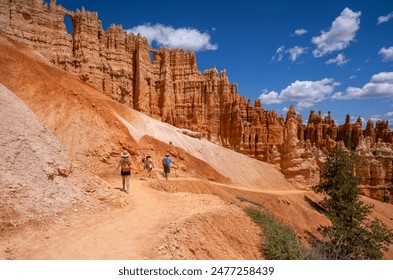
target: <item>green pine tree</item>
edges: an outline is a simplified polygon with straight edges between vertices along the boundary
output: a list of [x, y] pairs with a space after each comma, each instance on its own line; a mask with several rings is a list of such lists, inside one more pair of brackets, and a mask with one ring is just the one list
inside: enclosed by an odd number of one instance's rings
[[325, 209], [327, 217], [331, 220], [332, 226], [322, 226], [318, 229], [324, 238], [315, 242], [314, 246], [319, 258], [328, 259], [379, 259], [383, 256], [383, 252], [387, 250], [388, 245], [393, 244], [393, 232], [389, 229], [378, 219], [371, 220], [367, 218], [373, 206], [364, 204], [360, 199], [360, 192], [357, 186], [359, 181], [354, 173], [356, 161], [356, 157], [354, 153], [350, 153], [343, 150], [337, 146], [327, 157], [321, 173], [322, 183], [314, 187], [314, 191], [318, 193], [322, 193], [326, 195], [320, 205]]

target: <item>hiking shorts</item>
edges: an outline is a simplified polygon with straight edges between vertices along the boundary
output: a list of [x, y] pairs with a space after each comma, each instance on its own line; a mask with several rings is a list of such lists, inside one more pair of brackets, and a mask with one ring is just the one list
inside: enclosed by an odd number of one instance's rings
[[166, 166], [164, 166], [164, 173], [170, 173], [170, 166], [168, 165]]
[[131, 175], [131, 171], [125, 172], [122, 170], [121, 171], [121, 176], [130, 176]]

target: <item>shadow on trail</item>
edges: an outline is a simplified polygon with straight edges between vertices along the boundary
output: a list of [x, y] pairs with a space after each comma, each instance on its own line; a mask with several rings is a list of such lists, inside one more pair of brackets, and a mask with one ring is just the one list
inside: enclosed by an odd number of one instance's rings
[[117, 187], [114, 188], [114, 189], [119, 191], [126, 192], [123, 188]]

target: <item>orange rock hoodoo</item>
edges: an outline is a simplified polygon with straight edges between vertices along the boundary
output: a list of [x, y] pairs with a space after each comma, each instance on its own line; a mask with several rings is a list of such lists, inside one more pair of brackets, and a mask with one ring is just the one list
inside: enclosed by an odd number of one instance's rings
[[[363, 177], [363, 184], [370, 186], [386, 186], [392, 176], [393, 144], [393, 134], [385, 121], [377, 121], [376, 125], [370, 120], [363, 131], [361, 118], [352, 124], [348, 115], [345, 124], [337, 126], [329, 113], [323, 117], [321, 112], [311, 111], [307, 124], [303, 124], [302, 117], [297, 115], [292, 105], [285, 118], [272, 111], [263, 110], [260, 100], [256, 100], [254, 105], [238, 93], [238, 85], [229, 82], [225, 70], [219, 73], [215, 68], [202, 72], [198, 71], [195, 54], [191, 51], [163, 47], [158, 50], [151, 48], [147, 40], [139, 35], [129, 34], [120, 26], [112, 25], [105, 31], [97, 13], [84, 10], [70, 11], [52, 1], [49, 6], [42, 0], [23, 1], [19, 0], [10, 1], [0, 0], [0, 31], [12, 38], [33, 47], [53, 64], [76, 75], [87, 83], [115, 99], [152, 117], [179, 127], [199, 132], [210, 140], [263, 161], [275, 164], [291, 182], [312, 185], [318, 183], [320, 168], [326, 155], [337, 143], [354, 148], [361, 157], [362, 165], [360, 172]], [[68, 35], [65, 24], [65, 17], [71, 17], [73, 28], [73, 33]], [[381, 196], [374, 191], [368, 195]]]

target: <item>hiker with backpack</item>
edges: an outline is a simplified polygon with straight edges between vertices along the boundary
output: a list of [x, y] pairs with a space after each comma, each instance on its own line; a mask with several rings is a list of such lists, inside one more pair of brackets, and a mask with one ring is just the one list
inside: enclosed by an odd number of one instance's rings
[[170, 172], [170, 165], [171, 163], [175, 164], [174, 163], [171, 159], [169, 153], [167, 153], [165, 157], [164, 157], [162, 161], [164, 172], [164, 176], [166, 180], [168, 180], [168, 176]]
[[125, 150], [124, 150], [121, 155], [120, 162], [116, 169], [116, 172], [121, 166], [122, 185], [123, 186], [122, 190], [126, 192], [128, 195], [129, 191], [130, 184], [131, 170], [131, 164], [130, 157], [129, 153]]
[[154, 167], [154, 165], [152, 161], [151, 156], [150, 154], [147, 154], [144, 162], [144, 166], [143, 168], [147, 170], [147, 177], [145, 178], [149, 178], [151, 176], [151, 172]]

